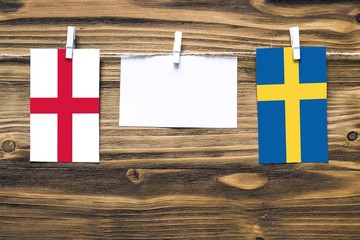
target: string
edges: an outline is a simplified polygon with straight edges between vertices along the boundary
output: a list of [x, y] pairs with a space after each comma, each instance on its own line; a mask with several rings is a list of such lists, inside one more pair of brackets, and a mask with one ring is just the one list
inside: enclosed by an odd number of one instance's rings
[[[190, 56], [188, 55], [197, 56], [227, 56], [256, 55], [256, 51], [240, 51], [236, 52], [182, 52], [181, 55], [184, 56]], [[120, 52], [102, 52], [101, 51], [100, 56], [113, 56], [118, 57], [145, 56], [143, 57], [150, 56], [166, 56], [173, 55], [173, 53], [171, 52], [152, 52], [142, 53]], [[360, 52], [327, 52], [326, 55], [329, 56], [360, 56]], [[0, 54], [0, 57], [7, 58], [11, 58], [11, 57], [15, 58], [30, 57], [30, 54]]]
[[[255, 55], [256, 53], [255, 51], [251, 51], [231, 52], [187, 52], [185, 51], [180, 53], [183, 56], [190, 56], [188, 55], [197, 56], [228, 56], [247, 55]], [[100, 54], [103, 56], [152, 56], [166, 56], [173, 55], [173, 53], [172, 52], [164, 53], [159, 52], [147, 53], [135, 53], [125, 52], [121, 53], [113, 52], [105, 52]]]

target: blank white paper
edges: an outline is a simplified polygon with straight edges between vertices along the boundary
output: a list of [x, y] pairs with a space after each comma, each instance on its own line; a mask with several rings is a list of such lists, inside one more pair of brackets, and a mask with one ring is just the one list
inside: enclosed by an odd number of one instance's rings
[[182, 56], [179, 64], [177, 65], [172, 62], [173, 56], [156, 56], [154, 57], [121, 57], [120, 109], [119, 122], [121, 126], [195, 128], [237, 128], [237, 57]]

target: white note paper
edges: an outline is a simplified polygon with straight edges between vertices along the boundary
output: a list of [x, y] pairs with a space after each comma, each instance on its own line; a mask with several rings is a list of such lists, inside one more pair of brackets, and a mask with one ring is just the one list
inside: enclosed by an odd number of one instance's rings
[[172, 60], [172, 56], [156, 56], [154, 57], [121, 57], [120, 113], [119, 120], [121, 126], [167, 127], [190, 128], [237, 128], [237, 57], [181, 56], [180, 64], [174, 64]]

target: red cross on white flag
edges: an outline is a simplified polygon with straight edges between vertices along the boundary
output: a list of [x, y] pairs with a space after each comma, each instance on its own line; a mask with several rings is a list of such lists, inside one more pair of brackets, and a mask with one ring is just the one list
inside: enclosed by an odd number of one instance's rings
[[31, 49], [30, 104], [30, 162], [99, 162], [99, 50], [91, 49], [75, 49], [73, 53], [73, 59], [65, 59], [65, 49]]

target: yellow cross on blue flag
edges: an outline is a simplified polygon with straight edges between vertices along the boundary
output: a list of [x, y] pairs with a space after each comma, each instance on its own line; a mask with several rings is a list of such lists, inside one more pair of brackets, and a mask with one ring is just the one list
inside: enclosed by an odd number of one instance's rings
[[294, 60], [293, 55], [292, 48], [271, 48], [257, 49], [256, 54], [257, 98], [258, 108], [259, 164], [284, 163], [317, 162], [328, 162], [327, 116], [327, 99], [326, 54], [326, 47], [301, 47], [301, 60]]

